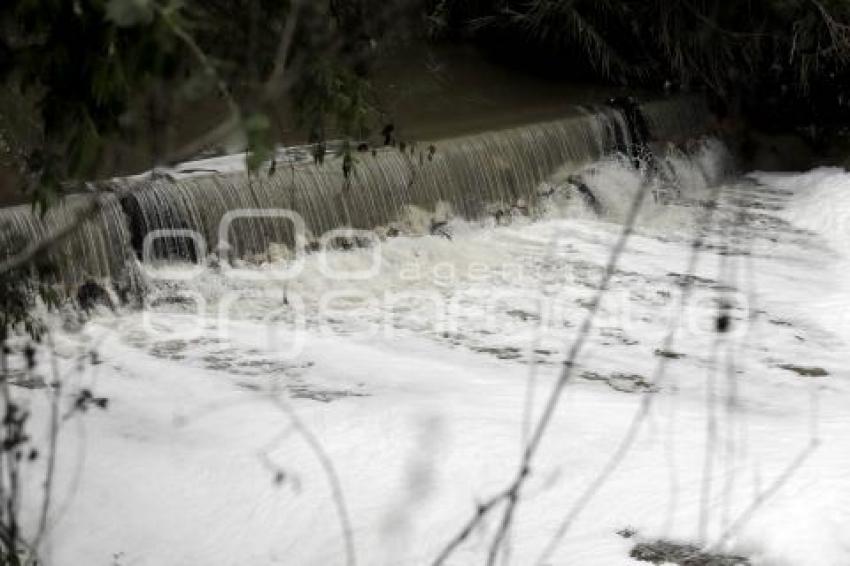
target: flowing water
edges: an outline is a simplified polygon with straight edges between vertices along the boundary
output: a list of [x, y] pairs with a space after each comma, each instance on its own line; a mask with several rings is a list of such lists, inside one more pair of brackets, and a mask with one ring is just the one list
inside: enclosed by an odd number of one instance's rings
[[[351, 171], [345, 174], [339, 147], [320, 162], [312, 161], [305, 150], [282, 150], [273, 166], [266, 164], [252, 176], [241, 170], [212, 174], [222, 158], [184, 165], [167, 178], [147, 176], [111, 183], [101, 214], [91, 220], [54, 254], [67, 283], [79, 283], [87, 278], [117, 277], [128, 269], [132, 251], [141, 258], [146, 237], [150, 237], [150, 259], [198, 261], [199, 252], [218, 249], [223, 234], [227, 240], [230, 259], [267, 255], [273, 246], [297, 247], [310, 244], [317, 236], [342, 227], [371, 230], [401, 221], [411, 206], [433, 211], [439, 202], [453, 216], [473, 220], [498, 210], [535, 205], [540, 184], [615, 152], [630, 153], [636, 145], [650, 141], [687, 140], [707, 128], [708, 114], [702, 99], [694, 97], [647, 103], [642, 109], [650, 140], [639, 139], [629, 116], [613, 108], [584, 109], [575, 116], [555, 121], [440, 141], [355, 152]], [[24, 206], [0, 210], [0, 221], [5, 225], [4, 236], [30, 242], [54, 228], [73, 222], [80, 207], [90, 197], [75, 195], [41, 219]], [[249, 212], [234, 219], [222, 235], [222, 221], [229, 212], [258, 210], [291, 211], [304, 221], [305, 241], [297, 241], [291, 216], [276, 218]]]
[[[737, 176], [723, 142], [699, 135], [707, 119], [700, 101], [678, 100], [644, 105], [643, 115], [656, 142], [653, 160], [635, 143], [635, 122], [611, 108], [555, 122], [467, 137], [409, 147], [360, 152], [349, 179], [342, 174], [342, 158], [332, 154], [319, 166], [303, 151], [280, 151], [274, 174], [245, 175], [231, 159], [188, 164], [170, 173], [173, 180], [132, 179], [108, 196], [107, 212], [73, 242], [81, 269], [105, 274], [138, 253], [139, 241], [156, 229], [171, 229], [151, 251], [160, 261], [143, 265], [150, 289], [145, 309], [96, 312], [84, 325], [57, 319], [54, 358], [72, 395], [77, 386], [109, 399], [109, 409], [71, 416], [63, 429], [48, 559], [55, 564], [353, 564], [429, 565], [485, 499], [505, 489], [573, 345], [584, 340], [530, 473], [511, 532], [511, 564], [640, 565], [628, 556], [635, 543], [670, 538], [745, 557], [756, 565], [835, 566], [850, 563], [847, 511], [850, 507], [847, 343], [846, 230], [848, 174], [834, 169], [793, 176]], [[326, 253], [291, 254], [293, 223], [261, 217], [234, 219], [223, 250], [218, 226], [229, 211], [253, 208], [294, 210], [304, 219], [307, 243], [331, 228], [368, 229]], [[483, 564], [500, 517], [494, 513], [447, 564]], [[34, 434], [48, 427], [48, 398], [37, 388], [28, 397]], [[636, 199], [643, 197], [623, 253], [608, 267]], [[7, 212], [21, 232], [46, 229], [21, 210]], [[28, 480], [40, 494], [43, 461], [28, 464]], [[66, 222], [77, 205], [69, 203], [46, 222]], [[200, 246], [231, 256], [201, 258]], [[39, 501], [33, 496], [21, 504], [31, 512]], [[230, 172], [208, 176], [207, 167]]]
[[128, 254], [129, 226], [117, 198], [113, 195], [102, 196], [101, 211], [93, 217], [89, 212], [91, 208], [91, 198], [86, 195], [72, 195], [53, 206], [43, 215], [35, 212], [30, 206], [22, 205], [0, 209], [0, 248], [7, 253], [39, 240], [81, 218], [87, 219], [67, 238], [63, 238], [44, 259], [60, 271], [63, 282], [73, 285], [92, 278], [99, 279], [116, 277], [126, 269], [128, 261], [132, 263], [132, 254]]

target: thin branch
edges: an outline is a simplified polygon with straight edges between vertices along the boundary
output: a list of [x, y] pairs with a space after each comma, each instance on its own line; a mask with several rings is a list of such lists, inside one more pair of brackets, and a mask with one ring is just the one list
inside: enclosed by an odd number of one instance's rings
[[809, 0], [819, 12], [823, 21], [827, 28], [831, 40], [833, 44], [829, 50], [835, 52], [839, 60], [846, 61], [850, 58], [850, 25], [839, 23], [819, 0]]
[[721, 536], [717, 542], [711, 547], [714, 549], [719, 549], [739, 530], [751, 519], [754, 513], [772, 497], [775, 496], [812, 455], [816, 449], [821, 445], [819, 439], [812, 439], [808, 444], [790, 463], [786, 468], [773, 482], [769, 487], [758, 495], [751, 504], [732, 524]]
[[[624, 436], [600, 473], [582, 495], [559, 526], [555, 534], [545, 548], [537, 562], [539, 564], [545, 563], [549, 558], [574, 521], [623, 461], [631, 449], [644, 420], [648, 416], [654, 400], [653, 394], [645, 391], [640, 405], [631, 422]], [[713, 189], [708, 207], [698, 223], [697, 234], [691, 245], [691, 252], [685, 273], [695, 273], [699, 257], [705, 238], [704, 230], [713, 217], [721, 185], [719, 184]], [[663, 342], [662, 351], [672, 351], [684, 309], [693, 291], [693, 281], [688, 279], [679, 298], [677, 316]], [[666, 379], [667, 358], [660, 358], [652, 379], [652, 384], [658, 386]]]
[[204, 71], [213, 82], [221, 95], [224, 99], [233, 118], [241, 120], [241, 112], [226, 83], [221, 77], [210, 60], [191, 35], [176, 22], [172, 16], [171, 11], [155, 3], [154, 4], [155, 8], [169, 29], [188, 47], [190, 51], [200, 64]]
[[466, 539], [473, 529], [496, 504], [502, 500], [507, 500], [504, 517], [494, 542], [494, 546], [500, 545], [508, 529], [523, 486], [530, 473], [531, 465], [544, 436], [550, 425], [560, 401], [564, 389], [571, 380], [576, 361], [583, 348], [599, 310], [600, 305], [615, 272], [619, 260], [633, 231], [636, 220], [646, 195], [649, 191], [649, 183], [643, 183], [637, 194], [633, 199], [620, 235], [610, 254], [602, 279], [589, 311], [582, 323], [575, 340], [562, 367], [561, 373], [548, 398], [543, 411], [534, 429], [526, 447], [514, 480], [504, 491], [490, 500], [494, 502], [481, 512], [480, 507], [478, 512], [468, 523], [461, 533], [445, 548], [434, 562], [434, 566], [442, 564], [455, 548]]
[[589, 311], [578, 331], [578, 335], [570, 350], [559, 377], [548, 399], [527, 446], [511, 490], [511, 496], [505, 510], [505, 520], [494, 545], [500, 544], [511, 522], [514, 511], [519, 502], [519, 494], [530, 472], [532, 462], [556, 412], [564, 389], [571, 380], [576, 363], [592, 328], [602, 300], [606, 294], [620, 258], [633, 231], [640, 210], [646, 195], [649, 191], [650, 183], [644, 182], [632, 202], [619, 238], [611, 252], [600, 284]]
[[48, 347], [51, 353], [51, 370], [53, 377], [53, 383], [49, 384], [49, 390], [51, 395], [50, 404], [50, 432], [48, 445], [47, 468], [45, 473], [44, 492], [39, 520], [38, 530], [32, 544], [33, 548], [38, 549], [43, 538], [47, 532], [48, 514], [52, 497], [60, 427], [59, 417], [60, 409], [59, 403], [61, 394], [61, 382], [53, 334], [48, 327], [47, 332]]
[[301, 0], [292, 0], [291, 12], [287, 17], [284, 29], [281, 35], [272, 71], [269, 76], [264, 89], [264, 98], [268, 101], [273, 101], [285, 90], [286, 86], [283, 81], [286, 64], [288, 60], [296, 29], [299, 12], [301, 5]]
[[471, 517], [451, 540], [446, 545], [433, 562], [434, 566], [443, 564], [448, 557], [452, 555], [457, 548], [467, 539], [490, 511], [508, 497], [508, 491], [506, 490], [477, 505], [475, 514]]
[[[227, 104], [230, 115], [229, 119], [212, 130], [179, 150], [174, 157], [184, 159], [192, 156], [213, 140], [221, 139], [234, 131], [241, 123], [241, 112], [229, 89], [197, 42], [174, 20], [170, 11], [155, 3], [155, 8], [171, 31], [186, 45], [201, 65], [205, 72], [215, 83], [217, 88]], [[94, 217], [101, 211], [103, 204], [98, 193], [89, 205], [80, 210], [70, 222], [38, 241], [32, 243], [19, 253], [0, 263], [0, 275], [25, 266], [31, 263], [55, 245], [73, 235], [84, 222]], [[166, 162], [174, 162], [171, 158]]]
[[91, 219], [102, 210], [103, 204], [101, 194], [97, 193], [88, 205], [84, 207], [76, 214], [72, 220], [37, 241], [31, 243], [20, 252], [0, 263], [0, 275], [26, 266], [37, 260], [51, 248], [73, 235], [86, 221]]
[[284, 400], [277, 396], [272, 397], [274, 404], [282, 410], [290, 420], [293, 429], [300, 434], [314, 454], [322, 468], [328, 482], [336, 509], [344, 541], [347, 566], [357, 566], [356, 553], [352, 526], [340, 480], [332, 460], [323, 447], [318, 439]]

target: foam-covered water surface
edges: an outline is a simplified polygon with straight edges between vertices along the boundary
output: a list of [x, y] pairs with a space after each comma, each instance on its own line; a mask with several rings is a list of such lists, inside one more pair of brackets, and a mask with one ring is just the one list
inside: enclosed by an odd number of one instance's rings
[[[850, 301], [841, 272], [841, 191], [848, 173], [834, 169], [795, 176], [731, 176], [730, 157], [722, 143], [709, 137], [682, 147], [657, 148], [659, 159], [636, 168], [630, 156], [604, 156], [535, 172], [520, 198], [481, 198], [475, 215], [447, 188], [429, 202], [405, 202], [379, 221], [389, 231], [342, 235], [325, 249], [296, 254], [260, 237], [261, 253], [229, 257], [219, 254], [142, 266], [149, 292], [144, 309], [97, 313], [81, 328], [56, 319], [57, 363], [70, 383], [109, 399], [109, 410], [76, 415], [63, 430], [56, 487], [59, 499], [45, 558], [56, 564], [347, 564], [429, 564], [487, 498], [503, 489], [514, 475], [525, 443], [589, 314], [596, 313], [536, 458], [510, 533], [511, 562], [519, 564], [639, 564], [628, 556], [635, 542], [666, 538], [745, 557], [754, 565], [836, 565], [850, 562], [847, 522], [850, 506], [847, 338], [838, 316]], [[492, 514], [454, 554], [449, 564], [484, 563], [499, 517]], [[167, 195], [161, 195], [202, 216], [178, 216], [201, 226], [209, 209], [181, 189]], [[633, 201], [643, 196], [632, 232], [616, 262], [608, 267]], [[36, 431], [45, 426], [46, 399], [37, 388], [28, 394]], [[454, 171], [475, 172], [467, 188], [493, 173], [479, 164]], [[217, 179], [216, 198], [242, 194]], [[27, 480], [37, 483], [43, 462], [35, 461]], [[510, 185], [493, 177], [483, 192]]]

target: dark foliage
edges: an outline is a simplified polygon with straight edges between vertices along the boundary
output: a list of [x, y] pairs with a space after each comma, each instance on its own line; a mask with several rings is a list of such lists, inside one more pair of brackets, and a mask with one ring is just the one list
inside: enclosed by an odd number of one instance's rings
[[[167, 109], [217, 97], [228, 109], [231, 130], [242, 130], [250, 148], [249, 166], [257, 167], [270, 157], [271, 148], [279, 136], [274, 130], [275, 116], [285, 92], [289, 94], [298, 116], [318, 142], [329, 132], [353, 136], [365, 130], [370, 107], [367, 75], [370, 62], [395, 39], [405, 37], [408, 22], [425, 13], [417, 1], [335, 0], [10, 0], [0, 3], [0, 78], [4, 93], [0, 101], [0, 153], [7, 164], [13, 163], [26, 179], [36, 204], [46, 208], [64, 186], [92, 179], [103, 166], [104, 154], [112, 139], [159, 138], [150, 131], [168, 126]], [[154, 159], [168, 162], [168, 154]]]
[[576, 67], [589, 69], [596, 75], [621, 84], [660, 87], [704, 88], [734, 112], [743, 111], [764, 124], [821, 126], [847, 122], [850, 117], [850, 3], [843, 0], [751, 0], [743, 3], [724, 0], [440, 0], [433, 7], [431, 20], [436, 33], [471, 36], [486, 43], [505, 44], [511, 38], [528, 60], [543, 59], [547, 65], [574, 73]]
[[[329, 136], [362, 137], [381, 126], [375, 116], [376, 98], [368, 81], [371, 65], [403, 39], [429, 31], [433, 37], [470, 38], [494, 47], [502, 60], [518, 60], [551, 74], [587, 73], [623, 85], [707, 90], [734, 115], [745, 114], [764, 125], [787, 128], [805, 125], [815, 137], [826, 127], [850, 122], [850, 2], [835, 0], [509, 0], [17, 0], [0, 3], [0, 157], [20, 169], [37, 204], [47, 206], [63, 187], [93, 178], [102, 168], [106, 150], [113, 139], [153, 138], [155, 161], [170, 161], [153, 131], [167, 127], [170, 108], [216, 97], [227, 106], [232, 129], [243, 133], [251, 153], [247, 164], [254, 169], [268, 160], [280, 133], [276, 129], [281, 97], [286, 92], [303, 127], [317, 144]], [[203, 142], [194, 152], [212, 146]]]
[[22, 98], [35, 101], [36, 116], [32, 120], [27, 144], [21, 141], [21, 134], [5, 128], [4, 135], [21, 161], [17, 164], [28, 175], [36, 203], [46, 207], [61, 183], [69, 179], [90, 177], [97, 167], [105, 137], [119, 130], [126, 111], [135, 95], [149, 86], [153, 78], [167, 78], [175, 75], [179, 69], [178, 43], [165, 29], [162, 19], [139, 3], [137, 9], [120, 10], [117, 2], [97, 0], [66, 1], [62, 0], [13, 0], [0, 5], [1, 51], [5, 52], [0, 79], [6, 89], [19, 91]]

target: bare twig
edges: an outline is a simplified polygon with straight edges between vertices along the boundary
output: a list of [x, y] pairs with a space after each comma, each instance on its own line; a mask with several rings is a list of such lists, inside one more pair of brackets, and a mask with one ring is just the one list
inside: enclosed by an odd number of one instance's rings
[[183, 42], [198, 61], [206, 74], [214, 83], [217, 89], [226, 103], [232, 118], [239, 120], [241, 119], [241, 112], [238, 105], [232, 95], [228, 86], [208, 57], [190, 34], [181, 26], [177, 23], [172, 15], [171, 9], [165, 8], [154, 2], [155, 9], [165, 23], [175, 36]]
[[508, 500], [502, 525], [493, 542], [493, 546], [500, 545], [511, 523], [515, 509], [519, 502], [519, 494], [530, 472], [531, 464], [550, 425], [560, 401], [564, 389], [571, 380], [576, 361], [589, 335], [604, 296], [608, 289], [620, 258], [633, 231], [640, 210], [646, 195], [649, 191], [650, 184], [644, 182], [632, 202], [619, 238], [612, 250], [598, 289], [588, 313], [579, 329], [578, 334], [570, 350], [560, 375], [547, 400], [546, 404], [529, 440], [511, 491], [512, 497]]
[[50, 398], [50, 426], [47, 459], [47, 468], [45, 473], [44, 490], [37, 534], [34, 538], [32, 546], [38, 549], [43, 538], [47, 532], [48, 516], [52, 495], [54, 480], [60, 428], [59, 416], [60, 408], [59, 403], [62, 390], [54, 340], [52, 332], [48, 328], [47, 333], [47, 343], [50, 353], [51, 370], [53, 377], [53, 383], [49, 384]]
[[[4, 543], [6, 552], [11, 556], [17, 557], [20, 544], [18, 516], [20, 496], [19, 463], [15, 456], [14, 446], [5, 446], [5, 441], [0, 458], [3, 473], [0, 477], [0, 484], [3, 484], [5, 497], [0, 502], [0, 513], [5, 513], [2, 523], [2, 539]], [[6, 346], [5, 342], [0, 345], [2, 364], [0, 368], [0, 396], [2, 396], [4, 432], [6, 442], [15, 441], [14, 435], [18, 432], [14, 429], [16, 420], [21, 417], [16, 413], [18, 409], [13, 400], [8, 379], [9, 373]]]
[[296, 29], [299, 11], [301, 6], [301, 0], [292, 0], [291, 5], [291, 10], [286, 20], [285, 26], [281, 36], [272, 70], [266, 82], [264, 90], [264, 97], [268, 101], [272, 101], [282, 93], [286, 86], [283, 82], [284, 74]]
[[[536, 563], [544, 564], [549, 558], [574, 521], [616, 470], [632, 448], [643, 422], [650, 412], [654, 400], [653, 393], [645, 392], [640, 405], [622, 439], [602, 470], [584, 492], [559, 526], [555, 533]], [[692, 243], [686, 273], [694, 273], [705, 238], [704, 230], [713, 217], [720, 189], [719, 185], [713, 189], [708, 207], [697, 225], [697, 234]], [[679, 298], [677, 316], [663, 342], [662, 350], [667, 351], [672, 350], [684, 308], [693, 292], [693, 283], [688, 279]], [[652, 380], [653, 385], [659, 386], [665, 379], [667, 360], [661, 357], [656, 367]]]
[[434, 566], [443, 564], [446, 559], [451, 556], [454, 552], [471, 534], [491, 510], [504, 501], [510, 495], [506, 490], [477, 505], [475, 514], [471, 517], [451, 540], [447, 544], [433, 562]]
[[0, 262], [0, 275], [27, 266], [37, 259], [51, 248], [73, 235], [86, 221], [94, 217], [101, 211], [103, 204], [101, 194], [97, 193], [92, 199], [90, 203], [79, 211], [70, 222], [54, 230], [41, 239], [31, 243], [20, 252]]
[[456, 537], [440, 554], [433, 564], [437, 566], [443, 563], [453, 550], [465, 540], [474, 528], [495, 505], [503, 500], [506, 502], [503, 519], [492, 544], [490, 555], [495, 557], [494, 547], [498, 548], [504, 539], [510, 526], [515, 509], [520, 499], [521, 490], [530, 473], [533, 460], [554, 416], [564, 389], [571, 380], [576, 360], [581, 352], [590, 333], [600, 305], [615, 272], [617, 264], [633, 231], [636, 220], [646, 195], [649, 191], [649, 183], [644, 183], [632, 201], [621, 233], [611, 252], [595, 297], [564, 362], [560, 375], [547, 399], [544, 409], [533, 430], [525, 449], [516, 476], [506, 489], [492, 499], [493, 503], [478, 513], [467, 524], [460, 535]]
[[820, 440], [815, 438], [811, 440], [798, 454], [779, 476], [776, 477], [769, 487], [758, 495], [751, 504], [732, 524], [721, 536], [712, 548], [719, 549], [738, 531], [751, 519], [754, 513], [772, 497], [778, 493], [781, 489], [806, 462], [820, 445]]
[[706, 385], [705, 402], [706, 418], [702, 476], [701, 481], [698, 529], [699, 540], [706, 540], [708, 535], [710, 504], [712, 490], [714, 462], [714, 456], [717, 440], [717, 417], [715, 412], [716, 380], [718, 352], [720, 340], [718, 336], [712, 345]]
[[285, 413], [294, 429], [304, 440], [315, 456], [323, 470], [329, 485], [339, 521], [343, 537], [346, 555], [346, 566], [357, 566], [356, 554], [353, 531], [341, 483], [332, 460], [318, 439], [288, 404], [280, 396], [272, 396], [273, 403]]
[[827, 28], [832, 44], [829, 50], [834, 51], [838, 59], [842, 61], [847, 61], [850, 57], [850, 25], [838, 22], [819, 0], [810, 0], [820, 14], [823, 21]]

